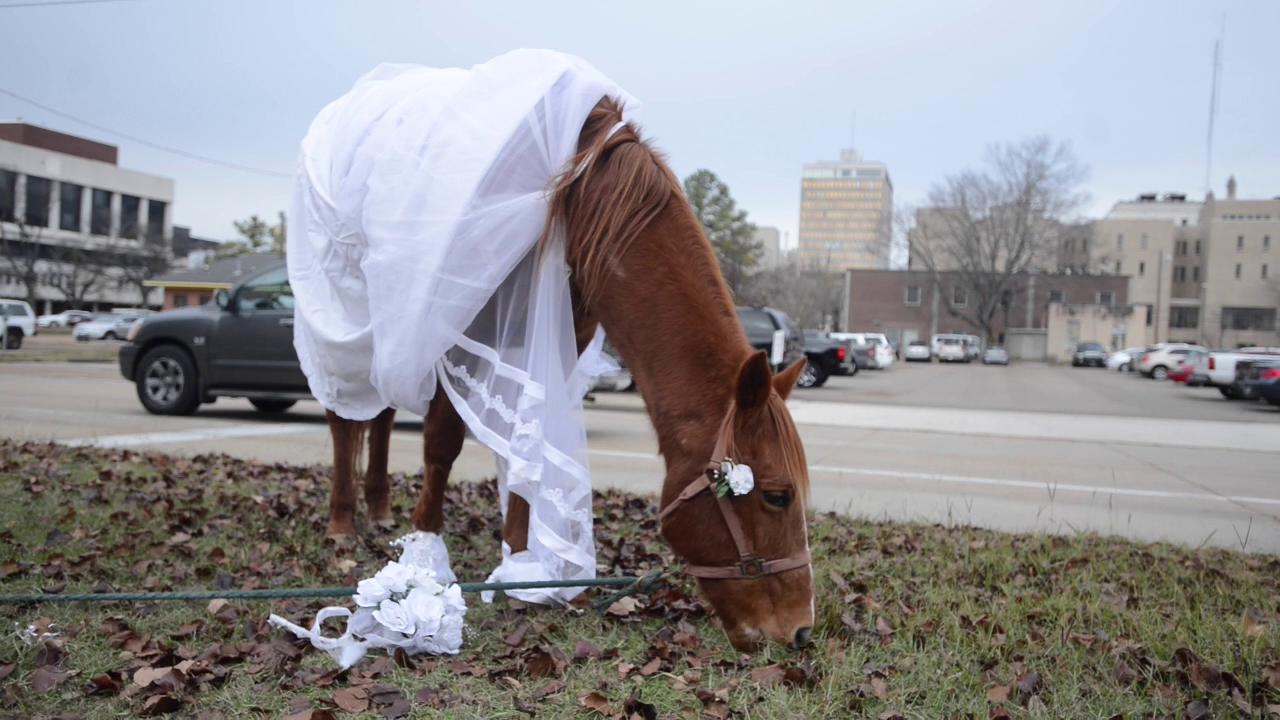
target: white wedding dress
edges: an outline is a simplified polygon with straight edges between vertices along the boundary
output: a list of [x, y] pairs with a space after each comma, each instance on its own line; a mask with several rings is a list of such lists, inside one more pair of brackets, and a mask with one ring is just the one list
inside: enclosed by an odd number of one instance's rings
[[[562, 237], [555, 237], [544, 254], [535, 252], [548, 212], [548, 188], [576, 154], [580, 131], [590, 110], [606, 95], [627, 99], [622, 90], [581, 59], [551, 51], [517, 50], [468, 69], [383, 64], [357, 81], [351, 91], [321, 110], [303, 142], [287, 241], [289, 277], [296, 300], [295, 348], [313, 393], [323, 406], [350, 420], [368, 420], [388, 406], [424, 414], [439, 382], [473, 434], [496, 454], [504, 516], [509, 492], [530, 502], [529, 550], [513, 555], [504, 544], [502, 561], [490, 580], [584, 579], [595, 575], [591, 498], [581, 403], [591, 375], [601, 370], [600, 333], [580, 358], [577, 352]], [[567, 602], [580, 588], [509, 592], [527, 602]]]

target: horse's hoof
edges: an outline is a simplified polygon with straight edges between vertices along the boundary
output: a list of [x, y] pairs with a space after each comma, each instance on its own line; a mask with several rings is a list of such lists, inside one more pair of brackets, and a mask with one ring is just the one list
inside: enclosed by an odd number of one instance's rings
[[345, 546], [352, 545], [354, 541], [350, 533], [340, 532], [330, 532], [326, 534], [326, 540], [331, 543], [338, 546]]

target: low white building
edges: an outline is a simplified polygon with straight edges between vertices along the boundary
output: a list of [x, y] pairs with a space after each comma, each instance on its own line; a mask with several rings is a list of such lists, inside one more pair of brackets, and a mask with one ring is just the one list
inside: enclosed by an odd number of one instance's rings
[[[24, 276], [34, 279], [38, 313], [56, 312], [71, 306], [70, 297], [82, 296], [80, 305], [93, 309], [142, 303], [141, 282], [129, 269], [135, 261], [167, 266], [172, 257], [172, 211], [174, 180], [118, 167], [117, 147], [23, 123], [0, 123], [0, 296], [28, 299], [29, 291]], [[66, 290], [76, 282], [91, 287], [85, 291]], [[125, 258], [112, 268], [105, 258]], [[87, 282], [92, 271], [103, 275], [95, 282]]]

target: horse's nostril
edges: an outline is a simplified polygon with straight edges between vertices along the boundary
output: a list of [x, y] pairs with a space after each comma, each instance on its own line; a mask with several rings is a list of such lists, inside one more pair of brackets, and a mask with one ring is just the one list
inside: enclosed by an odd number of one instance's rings
[[795, 634], [793, 642], [793, 646], [796, 648], [802, 648], [808, 646], [811, 638], [811, 627], [806, 626], [798, 629]]

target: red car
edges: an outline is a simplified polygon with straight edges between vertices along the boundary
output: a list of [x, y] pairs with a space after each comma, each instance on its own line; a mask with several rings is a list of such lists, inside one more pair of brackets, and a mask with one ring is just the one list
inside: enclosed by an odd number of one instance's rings
[[1194, 369], [1194, 365], [1191, 363], [1184, 362], [1175, 369], [1169, 371], [1167, 377], [1169, 380], [1180, 383], [1186, 383], [1190, 377]]

